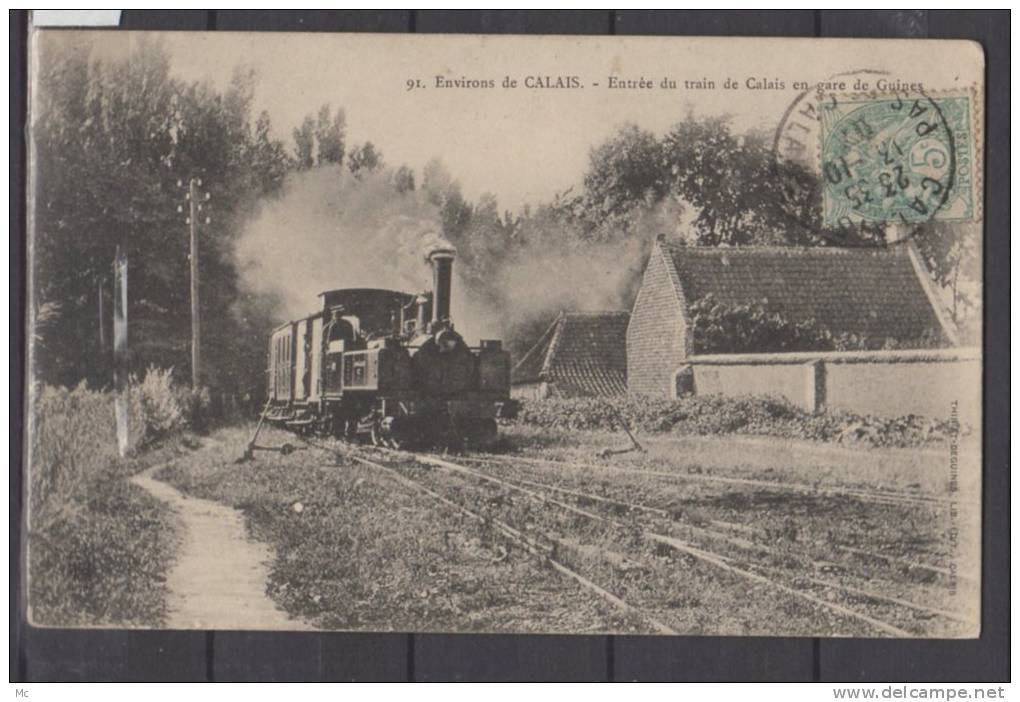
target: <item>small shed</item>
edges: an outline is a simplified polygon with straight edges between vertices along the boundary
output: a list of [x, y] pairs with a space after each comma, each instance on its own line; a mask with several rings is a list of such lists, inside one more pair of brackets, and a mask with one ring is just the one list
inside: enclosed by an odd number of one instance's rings
[[539, 399], [549, 397], [588, 397], [625, 395], [627, 388], [627, 373], [626, 338], [630, 315], [624, 311], [574, 312], [562, 311], [538, 341], [512, 369], [512, 396], [521, 399]]
[[761, 301], [795, 321], [812, 320], [835, 333], [849, 333], [865, 338], [891, 340], [906, 344], [935, 331], [956, 344], [955, 328], [943, 308], [926, 267], [912, 242], [886, 248], [788, 247], [700, 247], [675, 244], [660, 238], [653, 247], [633, 309], [627, 336], [628, 381], [631, 394], [671, 397], [675, 373], [685, 360], [701, 352], [694, 347], [690, 305], [709, 294], [722, 303], [743, 304]]

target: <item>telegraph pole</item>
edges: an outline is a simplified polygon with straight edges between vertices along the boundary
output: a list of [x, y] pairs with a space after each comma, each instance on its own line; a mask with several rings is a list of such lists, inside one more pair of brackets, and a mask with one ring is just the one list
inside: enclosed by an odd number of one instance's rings
[[[209, 193], [200, 194], [199, 189], [202, 185], [201, 179], [189, 177], [186, 198], [189, 202], [189, 215], [186, 220], [189, 227], [190, 294], [191, 300], [191, 370], [193, 390], [199, 390], [201, 385], [200, 360], [200, 324], [198, 234], [199, 213], [203, 207], [202, 202], [210, 199]], [[206, 215], [204, 222], [209, 224], [210, 218]], [[178, 187], [184, 186], [182, 181], [178, 181]], [[182, 207], [178, 205], [178, 211], [182, 211]]]
[[199, 299], [199, 277], [198, 254], [197, 225], [197, 198], [198, 192], [196, 180], [192, 178], [189, 182], [189, 198], [190, 210], [189, 223], [190, 245], [190, 287], [191, 309], [192, 353], [192, 385], [194, 390], [198, 390], [200, 386], [200, 322]]

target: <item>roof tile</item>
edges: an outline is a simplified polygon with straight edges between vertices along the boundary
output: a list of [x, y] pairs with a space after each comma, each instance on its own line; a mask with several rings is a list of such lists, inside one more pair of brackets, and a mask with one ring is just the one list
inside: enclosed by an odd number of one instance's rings
[[788, 247], [696, 247], [662, 243], [676, 269], [688, 304], [711, 294], [721, 302], [733, 305], [761, 302], [797, 321], [813, 320], [834, 333], [847, 332], [873, 339], [914, 340], [942, 327], [905, 247], [882, 248]]
[[515, 384], [543, 381], [553, 384], [559, 394], [567, 396], [595, 396], [624, 394], [626, 390], [626, 333], [630, 313], [622, 311], [606, 312], [562, 312], [538, 342], [513, 369], [512, 378]]

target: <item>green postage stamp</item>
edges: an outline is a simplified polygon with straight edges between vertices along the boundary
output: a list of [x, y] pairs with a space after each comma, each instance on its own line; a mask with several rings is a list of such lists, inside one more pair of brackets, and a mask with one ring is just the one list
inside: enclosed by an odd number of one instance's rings
[[820, 108], [824, 222], [828, 226], [848, 226], [852, 224], [918, 224], [932, 220], [962, 222], [980, 219], [979, 177], [976, 124], [972, 96], [967, 93], [948, 95], [903, 94], [879, 95], [873, 93], [848, 96], [827, 95]]

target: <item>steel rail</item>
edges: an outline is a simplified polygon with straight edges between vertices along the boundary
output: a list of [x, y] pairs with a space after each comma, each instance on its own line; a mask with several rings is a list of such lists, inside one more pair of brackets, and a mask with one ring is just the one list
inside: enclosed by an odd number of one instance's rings
[[[588, 500], [621, 506], [631, 510], [642, 511], [667, 519], [674, 519], [669, 511], [659, 508], [585, 493], [515, 477], [516, 482], [539, 487]], [[862, 557], [868, 557], [895, 565], [929, 572], [949, 578], [954, 575], [949, 569], [919, 562], [906, 560], [840, 544], [832, 544], [836, 549]], [[717, 531], [684, 523], [685, 528], [704, 533], [712, 537], [727, 541], [739, 547], [756, 549], [782, 557], [792, 557], [802, 561], [815, 562], [809, 557], [786, 553], [762, 544], [737, 537], [733, 537]], [[761, 531], [750, 526], [717, 520], [709, 520], [711, 524], [726, 529], [753, 534], [761, 534]], [[957, 573], [955, 577], [966, 580], [973, 580], [973, 575]], [[491, 461], [491, 463], [502, 465], [512, 465], [510, 461]]]
[[343, 454], [351, 459], [385, 473], [392, 479], [401, 484], [429, 495], [438, 501], [474, 520], [491, 526], [509, 540], [521, 546], [529, 553], [547, 563], [558, 572], [593, 592], [623, 611], [639, 617], [649, 623], [657, 633], [678, 635], [679, 632], [646, 612], [632, 605], [554, 558], [526, 535], [502, 521], [492, 517], [484, 517], [456, 502], [405, 476], [398, 471], [375, 461], [348, 452]]
[[[734, 560], [710, 550], [696, 547], [679, 539], [642, 529], [642, 533], [652, 541], [666, 545], [716, 566], [749, 579], [770, 584], [777, 589], [820, 606], [870, 624], [880, 630], [897, 636], [910, 637], [911, 633], [874, 617], [814, 596], [765, 576], [733, 565]], [[452, 472], [468, 475], [512, 489], [584, 517], [619, 527], [626, 524], [573, 506], [479, 471], [459, 465], [435, 456], [400, 452], [394, 452], [402, 457], [447, 469]], [[967, 623], [972, 623], [964, 615], [928, 607], [896, 598], [853, 587], [809, 577], [807, 580], [817, 585], [866, 597], [875, 601], [884, 602]]]
[[[876, 600], [898, 605], [917, 611], [942, 617], [965, 623], [973, 623], [971, 618], [955, 612], [930, 607], [889, 595], [804, 575], [804, 580], [820, 586], [842, 591]], [[656, 514], [669, 519], [669, 513], [661, 509], [610, 499], [514, 477], [505, 479], [540, 488], [568, 494], [577, 498], [619, 505]], [[794, 554], [789, 554], [762, 544], [728, 536], [712, 530], [684, 524], [691, 531], [726, 541], [746, 550], [756, 550], [779, 557], [796, 559], [813, 565], [812, 559]], [[747, 564], [777, 573], [782, 571], [756, 564]], [[725, 560], [732, 562], [738, 562], [734, 559], [716, 554]]]
[[920, 504], [929, 506], [970, 505], [980, 504], [975, 500], [961, 500], [931, 495], [919, 495], [897, 491], [876, 491], [854, 488], [832, 487], [819, 487], [808, 484], [689, 473], [678, 473], [642, 469], [624, 468], [614, 465], [606, 465], [519, 456], [496, 457], [464, 456], [464, 460], [495, 464], [510, 461], [517, 461], [549, 465], [563, 466], [581, 469], [594, 469], [629, 474], [648, 475], [683, 481], [699, 482], [715, 482], [729, 484], [744, 485], [774, 490], [812, 494], [848, 496], [886, 504]]

